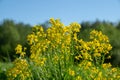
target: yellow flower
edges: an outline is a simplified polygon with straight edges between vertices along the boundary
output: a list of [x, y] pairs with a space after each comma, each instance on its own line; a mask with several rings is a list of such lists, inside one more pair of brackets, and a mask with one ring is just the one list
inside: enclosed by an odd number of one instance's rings
[[81, 76], [77, 76], [76, 79], [77, 80], [82, 80]]
[[23, 51], [22, 49], [22, 45], [18, 44], [16, 48], [15, 47], [16, 54], [20, 54], [20, 57], [24, 58], [23, 57], [25, 56], [26, 52], [25, 53], [26, 47], [23, 48]]
[[102, 55], [99, 53], [94, 53], [93, 56], [96, 57], [100, 57]]
[[59, 58], [56, 54], [53, 59], [54, 62], [57, 63], [59, 59]]
[[75, 71], [70, 69], [69, 69], [69, 75], [74, 76], [75, 76]]
[[105, 63], [101, 65], [103, 66], [102, 67], [105, 69], [110, 68], [112, 65], [109, 63]]
[[117, 75], [116, 78], [119, 79], [120, 79], [120, 75]]
[[116, 72], [117, 70], [117, 68], [112, 68], [112, 72]]
[[98, 75], [98, 77], [102, 77], [102, 72], [99, 72]]
[[75, 56], [76, 61], [77, 60], [82, 59], [82, 56], [80, 54], [77, 56]]
[[81, 27], [80, 24], [79, 24], [75, 22], [73, 23], [71, 23], [70, 26], [72, 31], [75, 32], [79, 32]]
[[93, 65], [92, 64], [90, 61], [87, 63], [87, 67], [88, 65], [89, 67]]
[[16, 48], [15, 47], [16, 54], [20, 54], [22, 51], [22, 45], [18, 44]]

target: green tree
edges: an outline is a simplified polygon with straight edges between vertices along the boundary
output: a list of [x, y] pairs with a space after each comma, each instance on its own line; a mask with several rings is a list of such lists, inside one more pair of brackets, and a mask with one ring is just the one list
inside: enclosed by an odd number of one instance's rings
[[1, 25], [1, 30], [0, 35], [1, 33], [0, 40], [0, 53], [1, 57], [5, 60], [7, 60], [11, 61], [11, 58], [9, 58], [13, 55], [11, 54], [9, 54], [15, 51], [11, 49], [16, 46], [17, 41], [21, 40], [20, 39], [20, 36], [18, 32], [15, 27], [15, 23], [11, 20], [5, 20]]
[[120, 21], [119, 21], [116, 27], [118, 27], [116, 28], [120, 30]]
[[16, 56], [15, 54], [15, 50], [14, 50], [17, 45], [17, 44], [21, 44], [25, 46], [27, 46], [27, 42], [26, 39], [27, 35], [31, 32], [31, 28], [32, 28], [29, 24], [17, 23], [16, 23], [12, 20], [4, 20], [0, 25], [0, 61], [9, 61], [13, 60]]

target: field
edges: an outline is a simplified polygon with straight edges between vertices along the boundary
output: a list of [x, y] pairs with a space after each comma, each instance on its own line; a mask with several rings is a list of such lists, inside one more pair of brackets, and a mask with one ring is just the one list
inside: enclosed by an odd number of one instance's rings
[[20, 56], [12, 63], [0, 63], [0, 78], [4, 80], [6, 79], [9, 80], [119, 80], [120, 78], [120, 70], [118, 67], [114, 67], [109, 63], [105, 63], [105, 59], [110, 59], [112, 54], [108, 53], [111, 51], [112, 47], [110, 43], [109, 42], [109, 38], [100, 31], [94, 30], [93, 30], [88, 34], [85, 35], [89, 35], [89, 41], [84, 41], [83, 39], [79, 39], [77, 33], [80, 32], [81, 26], [77, 23], [72, 23], [68, 26], [66, 26], [57, 19], [55, 21], [52, 17], [50, 20], [51, 26], [45, 31], [42, 27], [42, 26], [37, 25], [33, 27], [33, 32], [27, 36], [27, 40], [29, 44], [30, 48], [30, 55], [28, 58], [26, 55], [26, 49], [28, 49], [20, 44], [19, 43], [15, 49], [16, 53]]

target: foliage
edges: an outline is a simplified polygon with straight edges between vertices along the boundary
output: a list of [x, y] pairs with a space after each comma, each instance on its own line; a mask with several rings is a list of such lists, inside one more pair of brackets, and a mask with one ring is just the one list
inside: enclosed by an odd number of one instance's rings
[[14, 66], [11, 68], [7, 70], [6, 74], [8, 78], [8, 79], [27, 80], [53, 80], [100, 80], [119, 79], [120, 79], [120, 72], [119, 68], [113, 68], [111, 64], [109, 63], [104, 63], [106, 57], [107, 58], [111, 58], [111, 56], [109, 52], [112, 48], [112, 46], [110, 45], [108, 37], [105, 35], [100, 31], [94, 30], [90, 31], [89, 41], [85, 41], [82, 39], [78, 39], [78, 34], [76, 33], [80, 32], [80, 30], [81, 26], [77, 23], [72, 23], [68, 26], [66, 26], [58, 20], [59, 19], [55, 20], [52, 17], [50, 20], [51, 26], [45, 31], [44, 31], [42, 26], [35, 25], [37, 26], [33, 27], [33, 32], [27, 36], [27, 38], [30, 48], [30, 54], [29, 58], [26, 58], [26, 54], [25, 52], [26, 48], [19, 44], [15, 49], [17, 54], [21, 55], [13, 62]]
[[0, 61], [10, 61], [14, 60], [15, 56], [14, 53], [15, 53], [14, 49], [18, 43], [21, 43], [22, 45], [26, 45], [26, 38], [27, 34], [31, 32], [31, 28], [30, 25], [25, 25], [21, 23], [15, 24], [14, 21], [10, 20], [5, 20], [4, 22], [0, 24]]

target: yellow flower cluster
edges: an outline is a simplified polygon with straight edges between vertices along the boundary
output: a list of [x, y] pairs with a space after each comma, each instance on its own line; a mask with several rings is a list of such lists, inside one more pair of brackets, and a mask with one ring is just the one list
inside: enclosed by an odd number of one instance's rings
[[78, 45], [77, 43], [76, 48], [78, 51], [78, 55], [74, 57], [78, 60], [81, 59], [88, 60], [96, 62], [94, 63], [103, 64], [104, 63], [105, 55], [107, 55], [105, 54], [110, 55], [109, 52], [112, 48], [112, 47], [109, 43], [108, 37], [105, 35], [103, 35], [101, 31], [98, 31], [94, 30], [90, 32], [90, 41], [83, 41], [82, 39], [78, 40], [77, 41]]
[[13, 68], [9, 69], [7, 72], [8, 80], [12, 80], [16, 79], [25, 80], [30, 79], [32, 75], [31, 74], [31, 70], [30, 72], [29, 66], [26, 60], [27, 59], [21, 59], [17, 58], [14, 62], [14, 64]]
[[[120, 73], [118, 72], [120, 72], [119, 68], [112, 68], [112, 65], [109, 63], [105, 63], [100, 66], [101, 65], [97, 66], [95, 65], [90, 61], [83, 60], [79, 65], [78, 71], [76, 72], [75, 73], [79, 72], [77, 73], [82, 74], [80, 75], [78, 76], [81, 76], [81, 77], [80, 80], [113, 80], [111, 79], [115, 80], [119, 80], [120, 78]], [[85, 78], [84, 78], [84, 75], [87, 75]], [[82, 77], [81, 75], [83, 75]]]
[[20, 57], [23, 58], [24, 58], [25, 54], [26, 54], [25, 50], [26, 50], [25, 46], [23, 50], [22, 45], [18, 44], [16, 48], [15, 47], [16, 54], [20, 54]]
[[[78, 23], [73, 23], [68, 26], [64, 26], [59, 20], [60, 19], [55, 20], [52, 18], [50, 19], [51, 27], [49, 27], [46, 31], [45, 33], [42, 27], [38, 25], [34, 27], [33, 28], [33, 32], [29, 35], [28, 35], [27, 39], [29, 43], [31, 46], [31, 55], [30, 57], [33, 62], [35, 62], [35, 64], [37, 64], [41, 62], [41, 59], [44, 56], [42, 55], [46, 55], [46, 52], [49, 53], [55, 54], [55, 52], [63, 54], [61, 53], [70, 53], [71, 40], [73, 33], [79, 32], [79, 31], [81, 27]], [[56, 57], [58, 56], [54, 57], [53, 55], [54, 59], [52, 60], [55, 60], [55, 58], [59, 59]], [[44, 63], [46, 59], [45, 58], [42, 62], [43, 63]], [[59, 49], [59, 50], [56, 49], [60, 48]]]
[[17, 57], [13, 63], [14, 64], [12, 68], [7, 71], [7, 75], [9, 80], [19, 79], [22, 80], [28, 79], [32, 76], [31, 73], [30, 68], [29, 70], [29, 65], [27, 61], [24, 57], [26, 53], [25, 50], [26, 50], [25, 46], [23, 49], [22, 45], [18, 44], [16, 48], [15, 47], [16, 54], [19, 54], [20, 56], [18, 59]]

